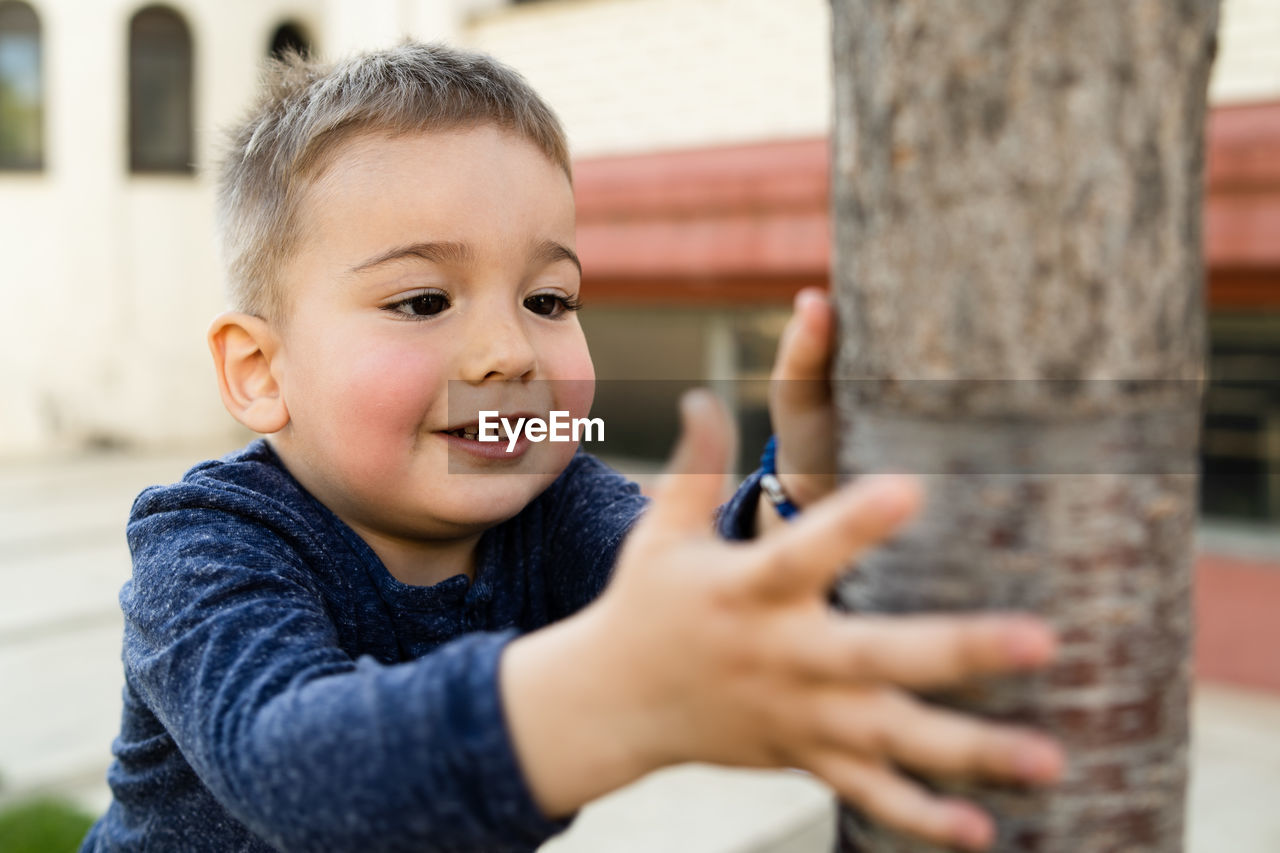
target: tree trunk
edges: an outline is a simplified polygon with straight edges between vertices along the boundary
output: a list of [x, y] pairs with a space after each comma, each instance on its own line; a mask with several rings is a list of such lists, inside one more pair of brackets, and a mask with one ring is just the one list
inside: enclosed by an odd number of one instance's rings
[[[836, 368], [843, 474], [894, 469], [922, 474], [929, 499], [925, 512], [894, 544], [866, 558], [839, 589], [845, 606], [866, 611], [1025, 609], [1043, 613], [1063, 638], [1059, 659], [1046, 674], [990, 682], [931, 699], [996, 718], [1026, 722], [1060, 737], [1070, 754], [1066, 782], [1051, 791], [946, 785], [939, 788], [974, 798], [998, 816], [998, 850], [1042, 851], [1181, 850], [1186, 773], [1192, 537], [1196, 511], [1196, 460], [1204, 339], [1200, 211], [1207, 82], [1214, 50], [1219, 0], [833, 0], [835, 91], [833, 198], [837, 248], [834, 269], [841, 336]], [[933, 850], [876, 827], [847, 809], [839, 817], [842, 849], [876, 851]]]

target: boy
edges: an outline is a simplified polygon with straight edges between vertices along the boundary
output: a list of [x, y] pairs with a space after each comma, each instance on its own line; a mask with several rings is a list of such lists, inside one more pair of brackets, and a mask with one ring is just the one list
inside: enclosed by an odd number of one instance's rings
[[[991, 840], [991, 821], [973, 806], [936, 798], [895, 770], [1044, 782], [1061, 772], [1061, 754], [1043, 738], [929, 709], [903, 692], [1041, 664], [1052, 652], [1052, 635], [1027, 618], [870, 620], [833, 615], [825, 594], [847, 560], [897, 527], [919, 502], [911, 482], [881, 477], [829, 496], [831, 463], [830, 401], [818, 381], [774, 383], [780, 482], [804, 512], [784, 525], [752, 477], [722, 511], [717, 527], [727, 539], [760, 535], [754, 544], [718, 542], [709, 529], [732, 432], [721, 409], [703, 394], [683, 401], [684, 431], [668, 476], [649, 509], [635, 487], [568, 443], [520, 443], [510, 455], [472, 439], [479, 409], [523, 416], [589, 409], [593, 369], [576, 316], [580, 283], [569, 160], [556, 118], [518, 76], [484, 56], [409, 44], [329, 68], [289, 59], [230, 147], [220, 189], [220, 228], [237, 310], [215, 319], [209, 337], [223, 401], [235, 418], [270, 438], [192, 470], [179, 484], [143, 492], [128, 524], [135, 573], [120, 595], [126, 616], [124, 716], [109, 777], [115, 801], [86, 838], [85, 850], [529, 850], [560, 829], [582, 804], [663, 765], [691, 760], [811, 770], [872, 816], [935, 841], [979, 848]], [[831, 311], [819, 294], [805, 293], [782, 341], [776, 377], [822, 380], [831, 337]]]

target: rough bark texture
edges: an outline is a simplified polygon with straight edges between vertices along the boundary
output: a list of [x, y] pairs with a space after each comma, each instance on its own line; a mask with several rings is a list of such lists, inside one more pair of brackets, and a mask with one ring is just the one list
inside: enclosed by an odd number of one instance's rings
[[[842, 338], [835, 372], [843, 435], [841, 471], [904, 470], [925, 474], [930, 501], [923, 517], [894, 544], [867, 558], [840, 588], [843, 603], [855, 609], [889, 611], [1025, 608], [1043, 612], [1064, 638], [1059, 662], [1045, 675], [985, 683], [935, 700], [1037, 725], [1061, 737], [1071, 754], [1067, 781], [1054, 791], [948, 787], [980, 801], [999, 816], [999, 849], [1044, 851], [1181, 850], [1189, 683], [1191, 539], [1196, 508], [1195, 455], [1204, 346], [1200, 216], [1206, 86], [1215, 46], [1218, 0], [833, 0], [836, 110], [834, 140], [835, 277]], [[841, 847], [869, 851], [933, 850], [871, 826], [848, 810], [841, 815]]]

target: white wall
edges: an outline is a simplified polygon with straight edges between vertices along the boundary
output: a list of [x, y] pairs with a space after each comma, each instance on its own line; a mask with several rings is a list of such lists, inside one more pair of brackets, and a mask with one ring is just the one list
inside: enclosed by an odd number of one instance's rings
[[826, 0], [546, 0], [476, 17], [462, 35], [467, 44], [490, 52], [521, 70], [555, 108], [565, 124], [576, 156], [586, 156], [823, 135], [829, 126], [829, 14]]
[[5, 391], [0, 413], [0, 456], [55, 450], [96, 439], [175, 444], [229, 433], [235, 427], [218, 402], [203, 338], [208, 322], [222, 306], [221, 281], [212, 246], [212, 187], [208, 172], [218, 140], [214, 129], [227, 125], [244, 109], [257, 81], [257, 64], [275, 27], [285, 19], [297, 20], [314, 32], [319, 32], [318, 3], [283, 0], [180, 0], [169, 5], [184, 14], [193, 38], [198, 173], [194, 176], [132, 176], [127, 170], [127, 21], [144, 4], [107, 0], [35, 0], [44, 34], [46, 168], [39, 174], [0, 173], [0, 288], [7, 310], [0, 312], [0, 387]]
[[[459, 36], [466, 44], [491, 52], [521, 70], [556, 109], [566, 125], [576, 156], [588, 156], [823, 135], [830, 127], [829, 0], [546, 0], [474, 16]], [[1211, 101], [1218, 103], [1280, 99], [1280, 0], [1224, 0], [1219, 53], [1211, 85]]]
[[1224, 0], [1219, 31], [1219, 51], [1210, 88], [1210, 100], [1218, 104], [1237, 102], [1266, 101], [1280, 99], [1280, 0]]
[[[0, 173], [0, 389], [0, 456], [59, 449], [98, 436], [155, 444], [209, 440], [236, 429], [217, 401], [203, 331], [222, 303], [221, 278], [213, 251], [211, 167], [220, 129], [237, 119], [254, 95], [260, 58], [275, 27], [288, 18], [303, 24], [328, 56], [395, 43], [405, 36], [453, 41], [491, 51], [524, 72], [564, 118], [577, 157], [824, 135], [829, 125], [827, 0], [552, 0], [513, 7], [500, 0], [172, 0], [192, 29], [196, 62], [196, 106], [199, 172], [193, 177], [129, 176], [126, 166], [126, 47], [128, 18], [144, 3], [119, 0], [33, 0], [44, 26], [47, 168], [39, 175]], [[1217, 103], [1280, 98], [1280, 0], [1226, 0], [1212, 96]]]

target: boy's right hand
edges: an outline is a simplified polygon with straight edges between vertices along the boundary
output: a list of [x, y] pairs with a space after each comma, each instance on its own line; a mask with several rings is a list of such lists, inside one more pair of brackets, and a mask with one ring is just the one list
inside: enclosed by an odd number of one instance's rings
[[1042, 735], [929, 706], [908, 692], [954, 686], [974, 677], [1036, 668], [1051, 659], [1056, 641], [1045, 625], [1027, 616], [867, 616], [836, 613], [827, 605], [830, 586], [858, 554], [886, 538], [919, 508], [920, 492], [909, 478], [867, 477], [808, 508], [795, 522], [751, 543], [726, 543], [712, 534], [711, 516], [721, 497], [722, 477], [682, 472], [708, 470], [707, 459], [728, 460], [732, 429], [723, 410], [708, 393], [694, 392], [683, 401], [684, 435], [652, 506], [627, 540], [610, 585], [596, 602], [576, 616], [513, 642], [504, 655], [501, 672], [503, 696], [516, 749], [535, 797], [548, 815], [568, 814], [589, 800], [659, 767], [687, 760], [737, 766], [802, 768], [823, 779], [845, 800], [879, 822], [937, 843], [983, 850], [995, 836], [991, 818], [970, 802], [935, 796], [897, 768], [926, 776], [1048, 783], [1060, 777], [1065, 759], [1057, 745]]

